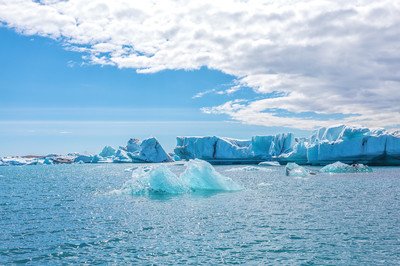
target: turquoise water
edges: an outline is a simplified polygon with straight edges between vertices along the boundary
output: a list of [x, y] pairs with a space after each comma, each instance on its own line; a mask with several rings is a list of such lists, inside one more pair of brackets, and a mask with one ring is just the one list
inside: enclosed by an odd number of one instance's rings
[[[46, 264], [85, 263], [186, 264], [199, 264], [243, 263], [250, 264], [300, 264], [389, 265], [400, 264], [400, 168], [374, 168], [374, 173], [328, 175], [324, 174], [303, 178], [285, 177], [283, 167], [272, 167], [265, 171], [225, 171], [240, 166], [216, 166], [219, 172], [230, 177], [245, 187], [244, 191], [229, 193], [190, 194], [175, 196], [133, 196], [121, 193], [109, 193], [120, 188], [130, 179], [130, 173], [123, 170], [133, 165], [73, 165], [0, 167], [0, 264], [17, 263]], [[184, 166], [171, 166], [174, 172], [180, 173]]]

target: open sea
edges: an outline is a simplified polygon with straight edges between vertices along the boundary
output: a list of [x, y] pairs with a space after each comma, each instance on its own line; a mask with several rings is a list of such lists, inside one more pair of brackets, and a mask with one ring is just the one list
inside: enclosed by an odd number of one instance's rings
[[[79, 264], [192, 264], [239, 264], [262, 265], [270, 264], [311, 265], [400, 265], [400, 168], [390, 167], [373, 167], [374, 173], [340, 174], [321, 174], [304, 178], [286, 177], [284, 166], [255, 169], [238, 166], [215, 166], [217, 171], [233, 179], [244, 187], [243, 191], [224, 193], [203, 193], [176, 195], [135, 196], [124, 193], [116, 193], [131, 177], [131, 173], [125, 170], [134, 164], [77, 164], [73, 165], [27, 166], [0, 167], [0, 264], [12, 264], [25, 263], [38, 265]], [[182, 172], [185, 167], [174, 165], [170, 169], [177, 173]]]

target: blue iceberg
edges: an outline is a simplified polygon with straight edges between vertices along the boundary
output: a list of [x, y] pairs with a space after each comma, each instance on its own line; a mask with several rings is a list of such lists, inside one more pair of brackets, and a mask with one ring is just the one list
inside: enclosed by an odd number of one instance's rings
[[99, 154], [100, 157], [106, 158], [115, 156], [116, 152], [116, 151], [113, 147], [109, 146], [105, 146], [101, 152]]
[[152, 194], [150, 193], [163, 194], [179, 194], [198, 191], [234, 191], [241, 190], [242, 187], [229, 178], [220, 174], [213, 168], [211, 164], [201, 160], [196, 159], [194, 160], [190, 160], [186, 165], [185, 171], [179, 175], [174, 174], [166, 165], [150, 166], [143, 166], [133, 170], [132, 175], [132, 180], [124, 185], [123, 191], [126, 191], [135, 195]]

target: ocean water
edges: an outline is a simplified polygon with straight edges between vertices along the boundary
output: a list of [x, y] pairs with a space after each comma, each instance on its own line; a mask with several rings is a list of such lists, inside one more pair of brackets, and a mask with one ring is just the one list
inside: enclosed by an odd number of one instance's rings
[[[321, 174], [307, 178], [285, 177], [284, 167], [270, 167], [258, 172], [254, 167], [230, 166], [216, 166], [217, 171], [233, 179], [244, 187], [243, 191], [227, 193], [201, 193], [172, 196], [161, 195], [141, 196], [110, 192], [121, 189], [132, 174], [123, 170], [134, 165], [127, 164], [109, 164], [105, 165], [71, 165], [0, 167], [0, 264], [21, 263], [41, 264], [100, 263], [121, 264], [125, 263], [142, 264], [237, 264], [354, 265], [400, 265], [400, 168], [389, 167], [373, 168], [375, 173], [345, 174]], [[183, 166], [170, 166], [175, 173], [183, 172]]]

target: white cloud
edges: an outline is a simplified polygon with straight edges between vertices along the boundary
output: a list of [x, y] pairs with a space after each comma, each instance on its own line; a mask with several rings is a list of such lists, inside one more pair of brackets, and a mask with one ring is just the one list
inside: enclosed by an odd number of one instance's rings
[[[144, 74], [169, 69], [196, 69], [205, 66], [236, 76], [238, 84], [224, 93], [233, 93], [243, 86], [252, 87], [257, 93], [284, 92], [284, 97], [243, 102], [228, 102], [222, 105], [203, 109], [210, 113], [224, 113], [241, 122], [253, 124], [305, 128], [341, 122], [371, 126], [392, 126], [400, 123], [400, 58], [399, 54], [400, 32], [400, 1], [377, 1], [306, 1], [192, 1], [127, 1], [85, 0], [54, 1], [0, 0], [0, 21], [24, 34], [47, 36], [62, 41], [66, 48], [87, 53], [86, 59], [94, 64], [112, 65], [122, 68], [133, 68]], [[292, 112], [315, 112], [319, 114], [341, 113], [353, 116], [332, 121], [301, 118], [297, 116], [281, 118], [269, 110], [278, 108]]]

